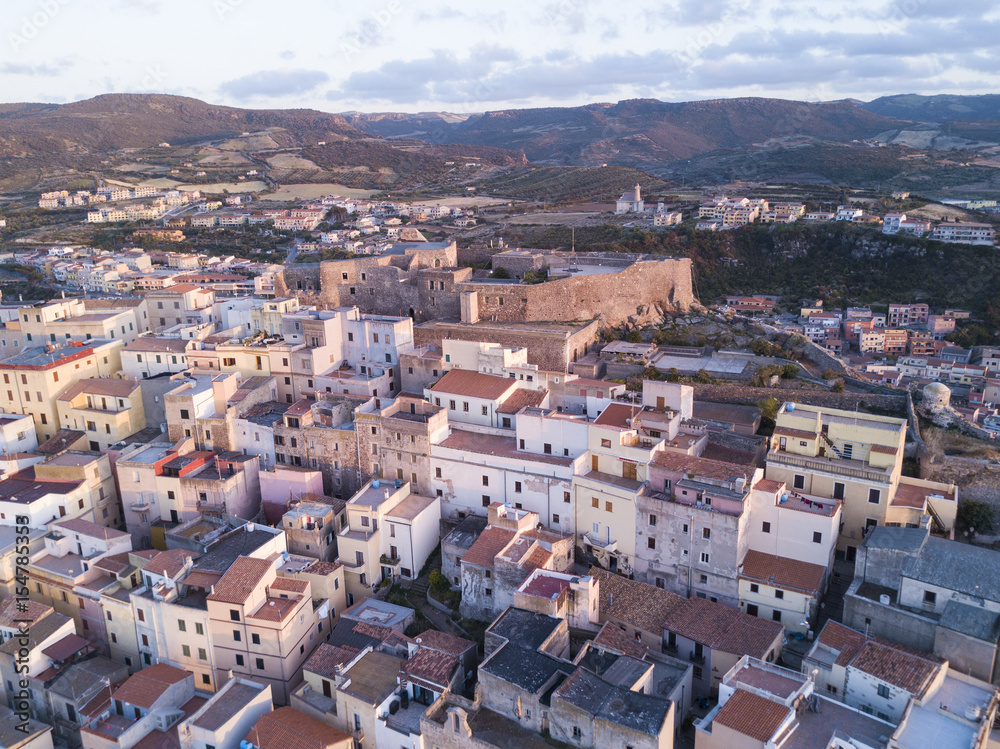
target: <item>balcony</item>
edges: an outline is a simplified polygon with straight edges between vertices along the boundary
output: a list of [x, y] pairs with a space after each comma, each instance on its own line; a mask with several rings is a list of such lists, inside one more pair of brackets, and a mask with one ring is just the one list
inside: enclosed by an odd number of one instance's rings
[[767, 462], [782, 466], [788, 466], [832, 474], [838, 476], [846, 476], [881, 483], [888, 484], [890, 480], [890, 473], [868, 467], [863, 461], [847, 459], [835, 459], [827, 457], [813, 457], [793, 454], [779, 450], [770, 450], [767, 454]]
[[584, 543], [596, 548], [602, 549], [610, 553], [617, 552], [617, 540], [602, 540], [597, 536], [588, 532], [583, 535]]
[[697, 655], [693, 650], [689, 655], [689, 661], [695, 664], [700, 665], [705, 665], [705, 657], [702, 655]]
[[142, 499], [129, 504], [129, 509], [134, 512], [143, 512], [149, 510], [152, 506], [151, 500], [146, 499]]

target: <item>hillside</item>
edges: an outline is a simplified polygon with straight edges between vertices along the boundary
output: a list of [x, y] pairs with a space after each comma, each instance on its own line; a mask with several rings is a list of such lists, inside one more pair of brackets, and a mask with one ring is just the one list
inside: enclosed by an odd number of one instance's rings
[[593, 104], [580, 107], [493, 111], [463, 119], [447, 118], [439, 114], [400, 116], [349, 114], [345, 120], [362, 131], [393, 138], [402, 133], [439, 142], [491, 145], [524, 152], [531, 161], [544, 164], [589, 165], [611, 163], [642, 168], [687, 158], [721, 148], [747, 147], [776, 139], [801, 138], [841, 141], [870, 137], [887, 130], [900, 128], [901, 123], [864, 110], [852, 102], [807, 103], [774, 99], [746, 98], [739, 99], [676, 103], [653, 100], [632, 100], [611, 104]]
[[927, 96], [911, 94], [881, 97], [866, 103], [858, 104], [865, 110], [884, 117], [935, 123], [958, 120], [963, 121], [977, 120], [1000, 121], [1000, 95], [941, 95]]

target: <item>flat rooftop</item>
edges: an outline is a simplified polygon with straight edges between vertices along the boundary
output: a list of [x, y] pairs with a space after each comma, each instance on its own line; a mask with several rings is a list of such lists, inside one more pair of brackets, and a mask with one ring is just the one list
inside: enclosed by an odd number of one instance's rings
[[518, 460], [545, 463], [567, 467], [571, 466], [574, 461], [570, 458], [525, 452], [517, 450], [515, 438], [468, 431], [453, 427], [450, 436], [440, 443], [440, 447], [451, 448], [462, 452], [504, 457]]
[[914, 705], [902, 730], [897, 737], [897, 745], [902, 749], [915, 749], [931, 746], [937, 749], [965, 749], [973, 744], [976, 730], [964, 721], [966, 709], [973, 707], [986, 708], [991, 698], [990, 692], [947, 675], [939, 691], [921, 707]]
[[438, 499], [435, 497], [426, 497], [414, 494], [410, 494], [405, 498], [393, 509], [386, 513], [385, 517], [408, 521], [412, 521]]
[[172, 445], [160, 444], [155, 444], [146, 446], [128, 457], [122, 462], [150, 464], [158, 462], [171, 453], [173, 449]]

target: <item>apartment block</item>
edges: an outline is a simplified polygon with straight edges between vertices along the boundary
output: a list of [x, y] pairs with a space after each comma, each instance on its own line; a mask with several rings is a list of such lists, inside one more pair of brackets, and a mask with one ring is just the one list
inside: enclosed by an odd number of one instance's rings
[[144, 405], [138, 381], [130, 379], [82, 379], [75, 383], [56, 399], [59, 421], [63, 428], [85, 431], [91, 451], [107, 450], [111, 445], [125, 441], [134, 434], [146, 427]]

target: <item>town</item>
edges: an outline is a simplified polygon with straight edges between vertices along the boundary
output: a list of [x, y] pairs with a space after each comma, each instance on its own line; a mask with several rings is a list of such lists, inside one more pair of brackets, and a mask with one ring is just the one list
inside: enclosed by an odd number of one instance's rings
[[[837, 310], [814, 298], [788, 311], [767, 294], [699, 301], [689, 258], [484, 245], [490, 268], [470, 268], [455, 240], [429, 241], [409, 220], [477, 221], [468, 209], [329, 197], [288, 208], [243, 208], [255, 199], [233, 195], [204, 211], [196, 196], [121, 191], [42, 196], [69, 205], [154, 198], [161, 225], [133, 230], [132, 243], [113, 250], [65, 244], [10, 251], [6, 259], [50, 285], [50, 299], [0, 303], [0, 531], [3, 535], [0, 670], [6, 688], [3, 745], [23, 747], [597, 747], [991, 747], [1000, 698], [1000, 551], [968, 543], [964, 489], [948, 477], [925, 474], [932, 426], [957, 427], [971, 438], [992, 441], [1000, 430], [1000, 350], [964, 348], [944, 338], [971, 321], [970, 311], [908, 304]], [[253, 226], [310, 234], [288, 239], [291, 253], [344, 249], [343, 258], [293, 264], [170, 250], [187, 228]], [[691, 217], [715, 230], [753, 221], [848, 220], [760, 200], [715, 199]], [[664, 320], [755, 330], [751, 348], [686, 347], [650, 340], [639, 331]], [[614, 207], [668, 228], [684, 220], [683, 212], [646, 211], [638, 185]], [[127, 206], [88, 214], [88, 222], [126, 221]], [[932, 232], [887, 214], [882, 231]], [[793, 339], [805, 353], [796, 362], [775, 342]]]

